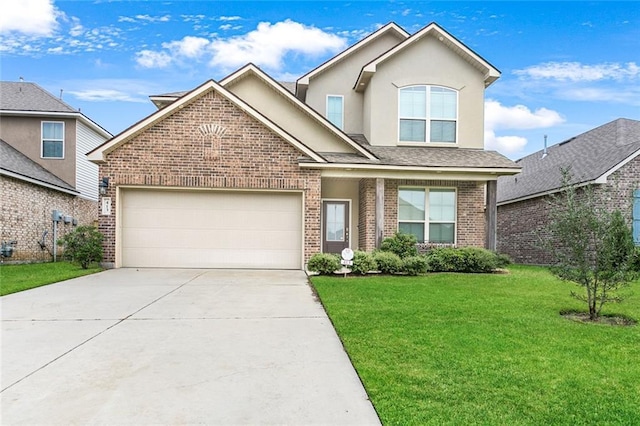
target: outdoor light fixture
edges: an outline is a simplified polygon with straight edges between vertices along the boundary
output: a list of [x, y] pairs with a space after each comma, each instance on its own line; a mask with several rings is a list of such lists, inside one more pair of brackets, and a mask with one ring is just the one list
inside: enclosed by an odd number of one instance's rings
[[101, 182], [99, 184], [99, 191], [101, 195], [105, 195], [109, 186], [109, 177], [103, 177]]

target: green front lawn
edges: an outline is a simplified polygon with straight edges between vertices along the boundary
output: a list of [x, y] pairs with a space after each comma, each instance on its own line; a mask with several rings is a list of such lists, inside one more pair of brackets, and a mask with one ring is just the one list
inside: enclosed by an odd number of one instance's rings
[[103, 269], [98, 266], [94, 266], [87, 269], [83, 269], [78, 265], [66, 262], [57, 262], [55, 263], [19, 264], [11, 265], [4, 265], [0, 266], [0, 296], [1, 296], [57, 282], [90, 274], [98, 272]]
[[[387, 425], [428, 424], [552, 425], [606, 424], [627, 425], [640, 424], [640, 325], [626, 327], [572, 322], [558, 315], [561, 310], [587, 308], [568, 295], [575, 286], [560, 282], [543, 268], [512, 266], [510, 275], [433, 274], [421, 277], [376, 276], [364, 277], [313, 277], [312, 281], [348, 352], [383, 423]], [[605, 311], [625, 315], [640, 320], [640, 293], [619, 305], [612, 305]], [[640, 283], [634, 283], [632, 289], [638, 291]]]

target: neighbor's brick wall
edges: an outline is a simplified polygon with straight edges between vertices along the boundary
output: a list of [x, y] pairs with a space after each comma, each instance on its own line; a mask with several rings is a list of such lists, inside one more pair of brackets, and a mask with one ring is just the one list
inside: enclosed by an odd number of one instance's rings
[[[105, 235], [105, 262], [115, 262], [115, 213], [118, 208], [115, 197], [116, 187], [124, 185], [140, 185], [156, 187], [257, 189], [264, 190], [301, 190], [304, 195], [305, 222], [304, 227], [305, 241], [304, 245], [305, 261], [313, 254], [320, 251], [320, 209], [321, 187], [320, 172], [316, 170], [301, 170], [297, 162], [302, 153], [224, 98], [214, 92], [209, 92], [140, 134], [108, 155], [106, 164], [100, 165], [100, 176], [110, 177], [110, 183], [107, 196], [112, 198], [112, 215], [99, 217], [100, 229]], [[218, 124], [227, 129], [220, 139], [203, 136], [198, 129], [201, 124]]]
[[[498, 251], [510, 255], [517, 263], [538, 264], [549, 264], [553, 262], [553, 258], [543, 249], [541, 240], [548, 240], [548, 234], [546, 230], [549, 218], [549, 210], [548, 197], [539, 197], [532, 199], [509, 204], [498, 207], [497, 246]], [[631, 227], [633, 200], [633, 191], [640, 188], [640, 157], [637, 157], [610, 176], [606, 184], [595, 187], [594, 193], [598, 198], [600, 205], [611, 210], [620, 209], [628, 223]]]
[[[98, 217], [97, 202], [32, 184], [16, 179], [0, 175], [0, 186], [1, 200], [0, 215], [1, 241], [17, 240], [17, 244], [12, 257], [5, 259], [5, 262], [20, 261], [52, 261], [53, 239], [53, 223], [51, 219], [51, 210], [58, 210], [67, 215], [77, 219], [79, 225], [95, 225]], [[58, 222], [58, 239], [73, 229], [72, 225]], [[42, 239], [43, 231], [48, 231], [45, 241], [49, 251], [42, 251], [38, 242]], [[62, 248], [58, 248], [58, 254], [62, 254]]]

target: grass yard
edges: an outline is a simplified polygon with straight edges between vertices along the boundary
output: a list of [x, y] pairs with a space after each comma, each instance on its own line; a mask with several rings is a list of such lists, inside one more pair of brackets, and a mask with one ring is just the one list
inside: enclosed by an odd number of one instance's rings
[[[640, 325], [626, 327], [577, 323], [559, 316], [561, 310], [587, 308], [569, 295], [570, 290], [579, 288], [559, 281], [543, 268], [512, 266], [510, 275], [433, 274], [421, 277], [313, 277], [312, 281], [340, 336], [384, 425], [428, 424], [485, 425], [640, 425]], [[640, 282], [630, 287], [637, 292], [622, 304], [605, 307], [606, 312], [620, 314], [640, 320]]]
[[46, 263], [24, 264], [4, 265], [0, 266], [0, 296], [1, 296], [57, 282], [90, 274], [98, 272], [103, 270], [98, 265], [85, 270], [78, 265], [66, 262], [57, 262], [55, 263]]

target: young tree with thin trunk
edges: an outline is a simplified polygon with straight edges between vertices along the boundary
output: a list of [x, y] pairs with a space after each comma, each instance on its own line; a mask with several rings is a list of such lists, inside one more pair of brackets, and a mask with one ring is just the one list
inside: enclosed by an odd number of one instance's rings
[[549, 236], [542, 243], [552, 254], [555, 259], [555, 263], [550, 270], [561, 279], [572, 282], [583, 288], [583, 292], [572, 292], [572, 296], [587, 303], [591, 320], [598, 320], [603, 306], [607, 303], [621, 302], [623, 297], [617, 291], [632, 282], [636, 275], [631, 266], [634, 244], [631, 231], [619, 210], [610, 211], [604, 206], [598, 203], [592, 187], [588, 186], [578, 188], [574, 185], [569, 185], [570, 173], [564, 169], [563, 176], [564, 185], [561, 192], [550, 198], [550, 219], [547, 229]]

